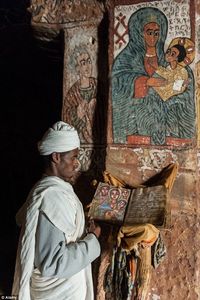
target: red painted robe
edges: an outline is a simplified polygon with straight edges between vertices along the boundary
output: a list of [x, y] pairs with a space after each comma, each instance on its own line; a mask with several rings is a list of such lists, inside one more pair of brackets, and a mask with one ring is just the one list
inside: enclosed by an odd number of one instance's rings
[[147, 80], [154, 74], [156, 68], [157, 70], [158, 66], [158, 63], [157, 56], [149, 57], [145, 56], [144, 60], [144, 64], [145, 70], [149, 76], [142, 76], [138, 77], [135, 81], [134, 95], [132, 96], [135, 98], [141, 98], [145, 97], [148, 93], [149, 88], [147, 84]]

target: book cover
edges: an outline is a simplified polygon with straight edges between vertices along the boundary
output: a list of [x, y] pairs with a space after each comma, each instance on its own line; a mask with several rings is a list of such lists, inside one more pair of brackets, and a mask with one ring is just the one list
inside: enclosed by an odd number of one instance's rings
[[88, 215], [94, 219], [108, 221], [114, 223], [123, 223], [123, 221], [125, 213], [129, 198], [130, 198], [131, 190], [126, 188], [118, 187], [113, 186], [106, 183], [104, 183], [100, 182], [97, 187], [94, 197], [92, 201]]

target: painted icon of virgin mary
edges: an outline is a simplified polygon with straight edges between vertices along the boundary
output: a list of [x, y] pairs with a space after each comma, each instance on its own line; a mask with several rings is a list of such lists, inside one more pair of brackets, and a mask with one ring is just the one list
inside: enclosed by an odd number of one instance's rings
[[112, 101], [113, 123], [113, 143], [134, 144], [165, 145], [174, 145], [182, 139], [189, 140], [194, 137], [195, 127], [194, 79], [192, 71], [190, 67], [186, 66], [188, 77], [188, 82], [187, 87], [184, 92], [173, 96], [165, 102], [156, 91], [155, 87], [166, 86], [167, 80], [159, 76], [155, 71], [159, 66], [168, 67], [164, 57], [164, 46], [166, 39], [168, 28], [168, 22], [166, 16], [159, 9], [147, 7], [138, 10], [132, 14], [129, 20], [128, 27], [129, 41], [127, 45], [118, 55], [113, 62], [112, 73]]

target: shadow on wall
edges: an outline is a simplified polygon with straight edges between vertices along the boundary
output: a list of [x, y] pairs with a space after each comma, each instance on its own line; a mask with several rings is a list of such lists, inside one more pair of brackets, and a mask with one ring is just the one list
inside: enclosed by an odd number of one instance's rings
[[0, 134], [1, 144], [0, 148], [1, 156], [1, 186], [0, 193], [1, 205], [5, 207], [1, 211], [1, 221], [0, 240], [1, 244], [0, 255], [0, 294], [10, 295], [13, 276], [16, 252], [19, 230], [16, 225], [15, 220], [15, 214], [25, 200], [29, 191], [34, 183], [41, 176], [41, 169], [37, 147], [37, 142], [49, 126], [60, 119], [62, 100], [62, 38], [58, 36], [58, 40], [47, 44], [38, 41], [33, 37], [33, 33], [30, 26], [30, 16], [26, 9], [29, 5], [28, 1], [24, 0], [19, 1], [3, 0], [0, 6], [0, 38], [1, 42], [0, 51], [1, 101]]

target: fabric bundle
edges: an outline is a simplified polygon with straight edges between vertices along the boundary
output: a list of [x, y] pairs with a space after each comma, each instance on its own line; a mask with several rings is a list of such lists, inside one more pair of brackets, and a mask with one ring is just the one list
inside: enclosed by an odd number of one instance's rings
[[[117, 300], [144, 299], [147, 292], [150, 278], [151, 266], [157, 267], [164, 257], [166, 253], [166, 249], [162, 241], [159, 230], [151, 224], [141, 224], [143, 225], [127, 226], [122, 226], [119, 231], [117, 238], [117, 243], [113, 248], [112, 256], [109, 265], [105, 274], [104, 282], [105, 298], [107, 300]], [[154, 257], [154, 252], [150, 251], [153, 249], [157, 251]], [[152, 248], [152, 247], [156, 242], [156, 247]]]

